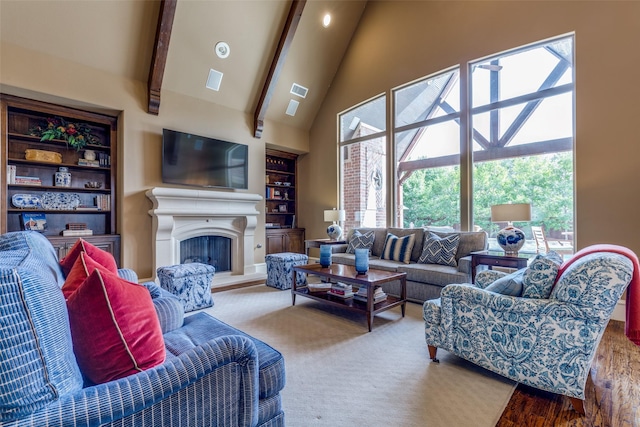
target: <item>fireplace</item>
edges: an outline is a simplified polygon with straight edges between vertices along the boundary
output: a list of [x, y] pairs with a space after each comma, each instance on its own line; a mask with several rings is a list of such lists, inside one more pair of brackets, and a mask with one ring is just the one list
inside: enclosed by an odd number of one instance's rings
[[259, 213], [255, 206], [263, 199], [260, 195], [231, 192], [155, 187], [146, 192], [147, 197], [153, 202], [153, 207], [149, 212], [153, 219], [152, 246], [153, 250], [154, 272], [160, 267], [189, 262], [200, 262], [214, 265], [217, 270], [211, 287], [217, 287], [265, 279], [266, 271], [264, 263], [255, 263], [255, 230]]
[[214, 266], [217, 273], [231, 271], [231, 239], [226, 237], [216, 236], [200, 236], [187, 239], [180, 242], [180, 263], [202, 263]]

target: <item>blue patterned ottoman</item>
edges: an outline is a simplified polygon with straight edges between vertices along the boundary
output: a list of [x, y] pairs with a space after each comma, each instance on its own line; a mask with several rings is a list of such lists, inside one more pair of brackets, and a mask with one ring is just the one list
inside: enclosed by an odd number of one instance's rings
[[211, 285], [215, 272], [215, 268], [211, 265], [200, 263], [189, 263], [157, 268], [157, 273], [161, 287], [177, 296], [184, 307], [185, 312], [213, 306], [213, 301], [211, 291]]
[[[307, 264], [308, 260], [308, 256], [304, 254], [287, 252], [286, 253], [267, 254], [265, 258], [267, 269], [267, 281], [265, 285], [283, 290], [287, 289], [291, 289], [293, 282], [292, 270], [294, 266], [303, 265]], [[299, 286], [307, 283], [306, 274], [297, 271], [296, 282]]]

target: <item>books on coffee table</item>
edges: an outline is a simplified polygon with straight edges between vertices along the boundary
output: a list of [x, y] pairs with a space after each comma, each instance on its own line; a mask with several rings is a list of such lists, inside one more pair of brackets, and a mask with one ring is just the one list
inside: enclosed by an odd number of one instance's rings
[[[373, 300], [374, 298], [374, 304], [387, 300], [387, 294], [383, 291], [381, 287], [377, 286], [374, 291]], [[367, 303], [367, 290], [368, 290], [366, 286], [361, 286], [358, 290], [354, 297], [355, 300]]]
[[344, 298], [349, 298], [354, 296], [354, 293], [352, 289], [352, 285], [343, 283], [342, 282], [338, 282], [331, 285], [331, 289], [329, 290], [329, 294], [337, 297]]
[[327, 282], [322, 282], [318, 283], [308, 283], [307, 286], [309, 292], [328, 292], [331, 288], [331, 283]]

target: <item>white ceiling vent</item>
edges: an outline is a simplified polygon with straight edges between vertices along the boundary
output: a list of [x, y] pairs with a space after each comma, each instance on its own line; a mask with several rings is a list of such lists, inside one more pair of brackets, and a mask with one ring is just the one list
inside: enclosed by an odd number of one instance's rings
[[294, 116], [296, 113], [297, 109], [299, 105], [299, 102], [295, 100], [291, 99], [286, 110], [286, 114], [292, 116]]
[[300, 97], [305, 98], [308, 92], [308, 89], [294, 82], [291, 88], [290, 93]]
[[206, 85], [207, 88], [215, 91], [219, 91], [223, 74], [222, 72], [217, 71], [213, 69], [210, 69]]

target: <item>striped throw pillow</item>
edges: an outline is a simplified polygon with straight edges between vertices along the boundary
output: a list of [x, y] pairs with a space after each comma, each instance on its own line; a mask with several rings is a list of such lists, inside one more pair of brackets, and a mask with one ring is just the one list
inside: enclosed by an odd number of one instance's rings
[[381, 257], [383, 259], [398, 261], [408, 264], [410, 261], [411, 254], [415, 241], [415, 234], [411, 234], [401, 237], [396, 236], [388, 232], [385, 242], [383, 251]]
[[427, 264], [437, 264], [457, 267], [457, 261], [455, 257], [457, 252], [460, 239], [460, 234], [453, 234], [442, 238], [430, 231], [428, 237], [424, 240], [423, 250], [418, 262]]

